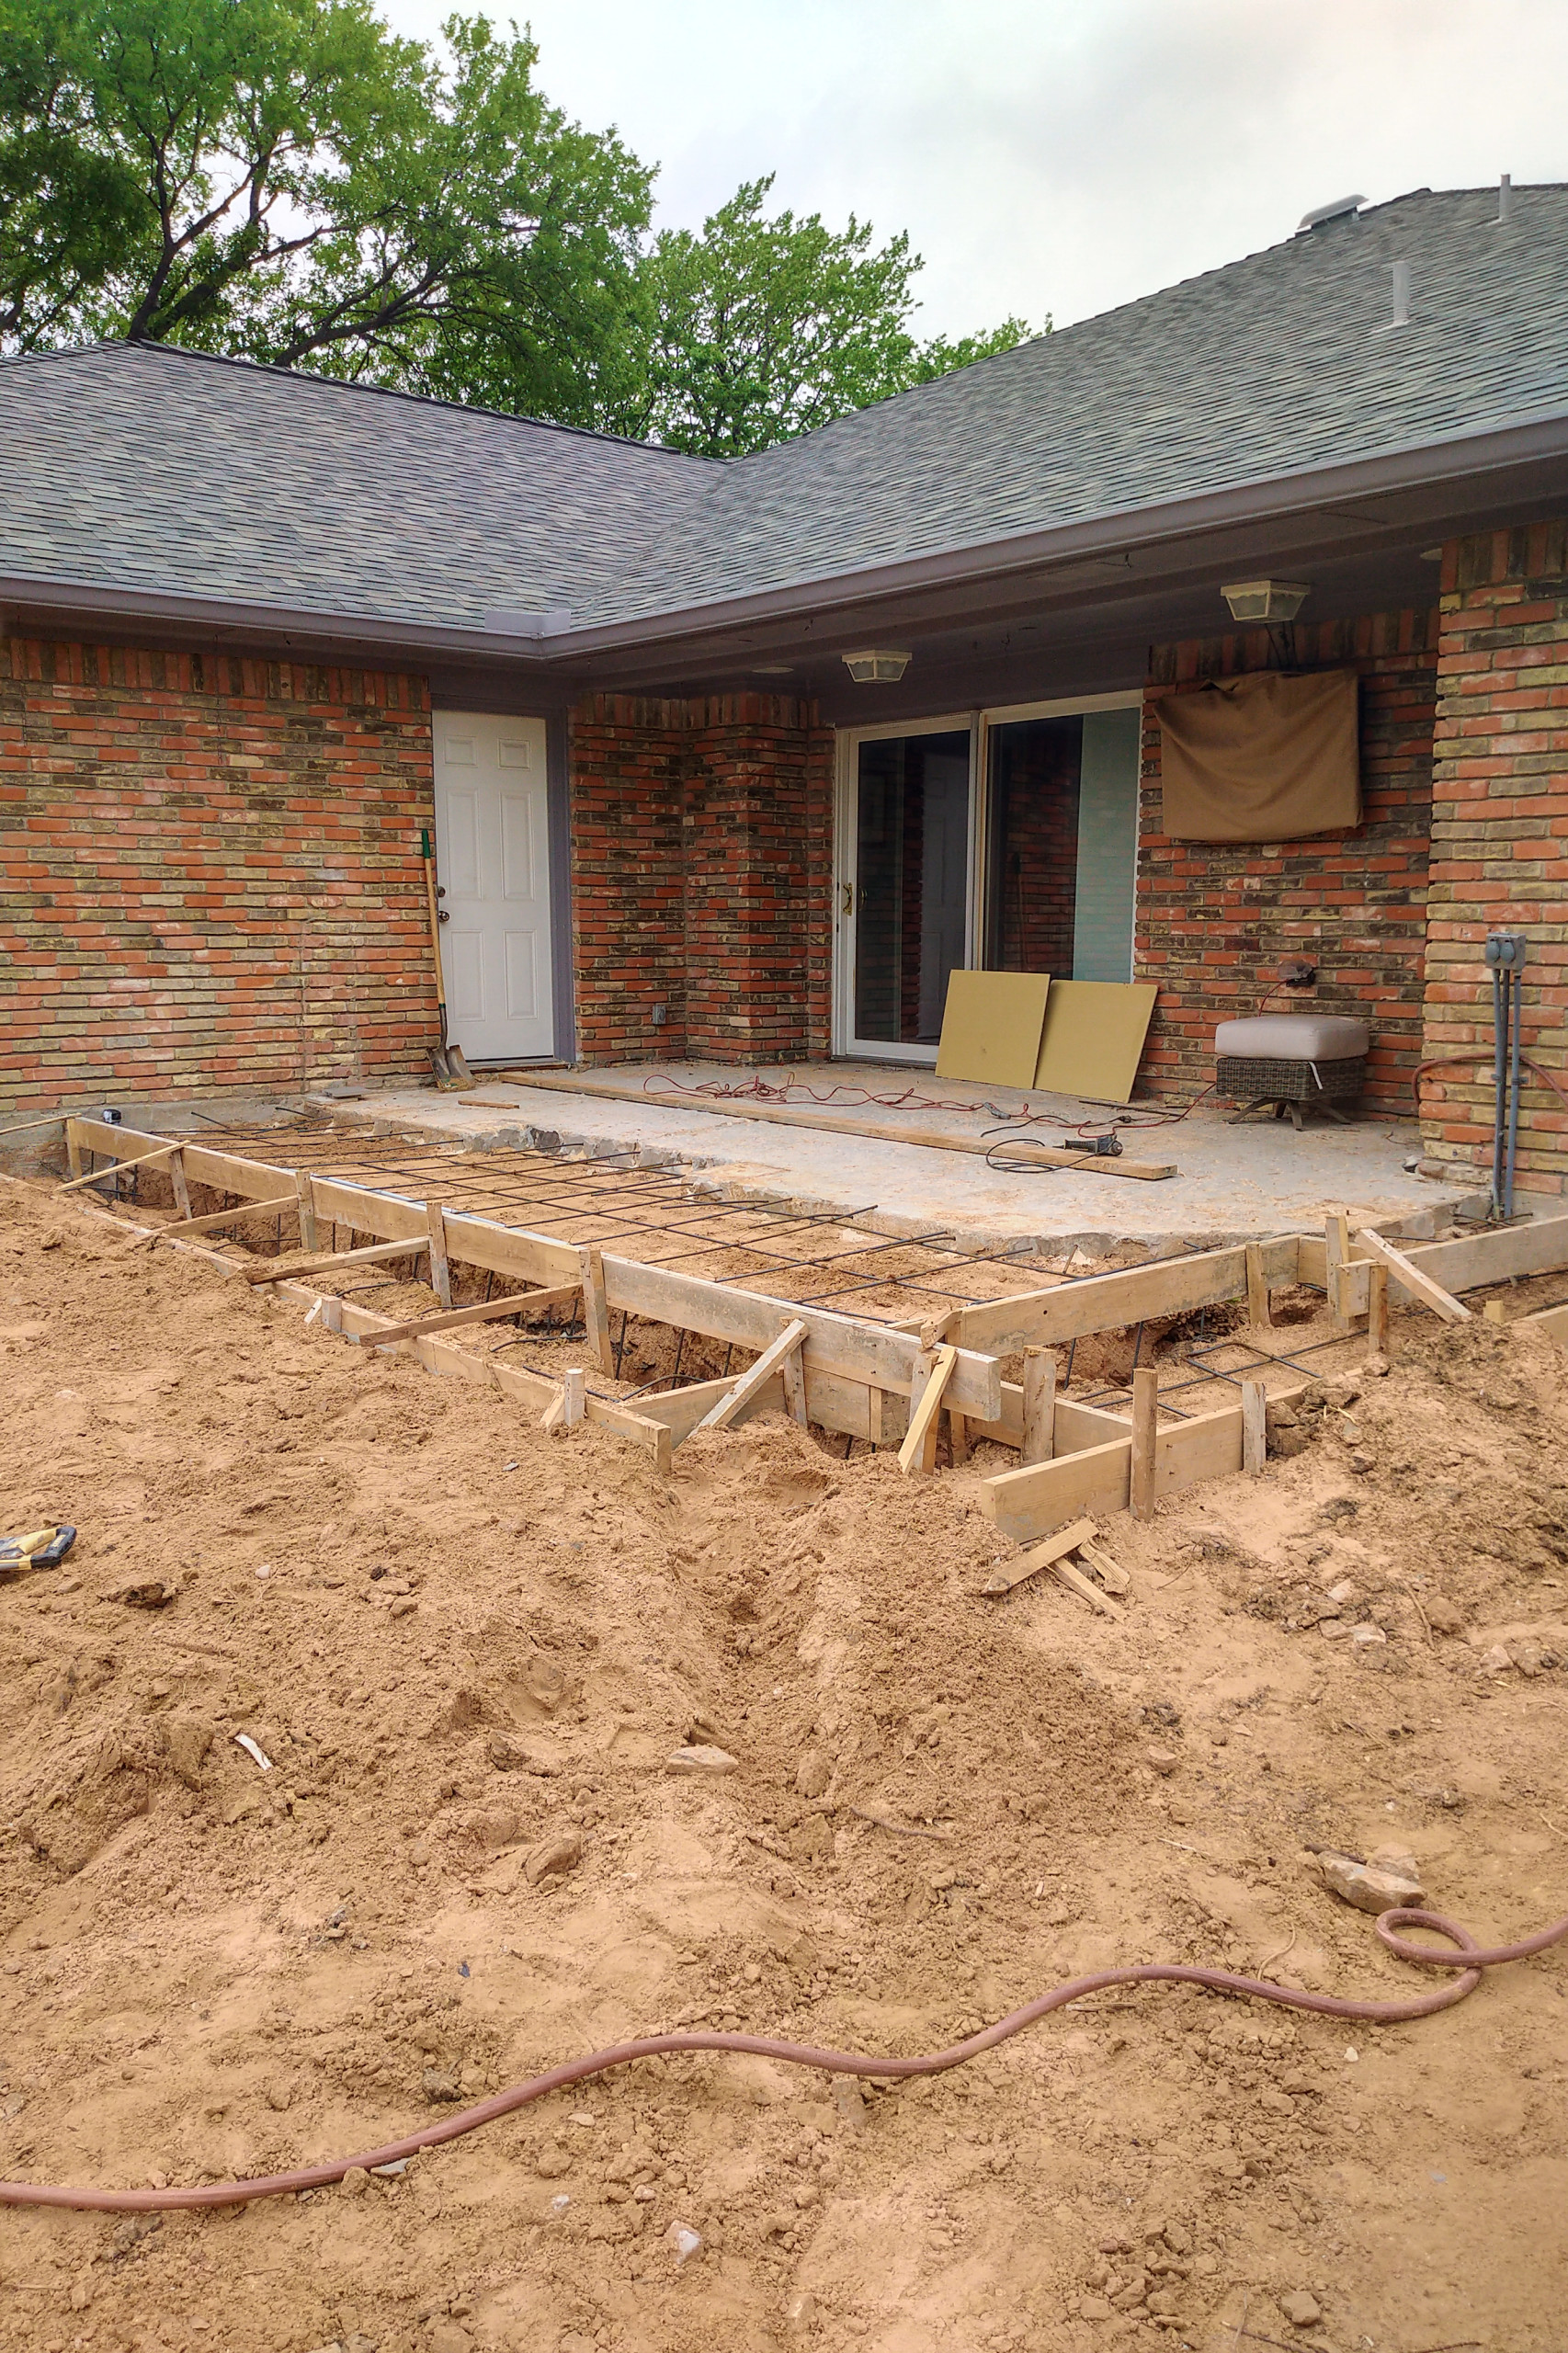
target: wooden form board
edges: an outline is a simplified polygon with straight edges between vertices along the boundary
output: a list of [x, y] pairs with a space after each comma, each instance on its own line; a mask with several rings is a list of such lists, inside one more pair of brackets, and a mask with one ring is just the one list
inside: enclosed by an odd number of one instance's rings
[[[964, 1308], [953, 1336], [961, 1347], [988, 1354], [1010, 1355], [1028, 1345], [1051, 1345], [1175, 1314], [1247, 1294], [1247, 1248], [1240, 1245], [1175, 1258]], [[1288, 1234], [1256, 1245], [1266, 1283], [1282, 1289], [1297, 1282], [1300, 1237]]]
[[[981, 1483], [982, 1506], [1003, 1532], [1025, 1542], [1036, 1540], [1081, 1514], [1127, 1508], [1131, 1496], [1132, 1438], [1129, 1423], [1126, 1436], [1004, 1473]], [[1159, 1429], [1155, 1443], [1154, 1492], [1156, 1498], [1243, 1469], [1244, 1409], [1238, 1404]], [[1286, 1403], [1303, 1394], [1310, 1384], [1302, 1381], [1277, 1393], [1274, 1403]]]
[[[602, 1262], [609, 1308], [761, 1351], [794, 1319], [804, 1324], [803, 1362], [807, 1374], [819, 1370], [909, 1398], [917, 1384], [918, 1337], [888, 1325], [863, 1324], [828, 1312], [717, 1285], [699, 1278], [607, 1255]], [[1001, 1411], [1001, 1371], [994, 1357], [960, 1348], [944, 1403], [983, 1419], [994, 1419]]]
[[[1405, 1245], [1401, 1253], [1412, 1266], [1452, 1295], [1506, 1280], [1568, 1269], [1568, 1216], [1555, 1216], [1438, 1243]], [[1352, 1257], [1343, 1270], [1343, 1303], [1347, 1315], [1368, 1313], [1369, 1258], [1355, 1256], [1358, 1243], [1352, 1239]], [[1299, 1280], [1326, 1284], [1326, 1248], [1324, 1235], [1302, 1235], [1299, 1243]], [[1396, 1271], [1388, 1272], [1389, 1292], [1405, 1304], [1413, 1303]]]
[[1101, 1102], [1125, 1103], [1130, 1099], [1157, 994], [1154, 984], [1067, 981], [1051, 982], [1034, 1080], [1036, 1089]]
[[1028, 1089], [1034, 1084], [1051, 982], [1048, 974], [955, 969], [949, 975], [936, 1070], [937, 1076]]

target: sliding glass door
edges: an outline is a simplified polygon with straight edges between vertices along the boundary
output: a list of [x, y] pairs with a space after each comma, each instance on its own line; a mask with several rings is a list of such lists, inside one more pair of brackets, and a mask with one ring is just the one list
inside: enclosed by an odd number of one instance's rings
[[1139, 697], [1119, 696], [941, 719], [902, 729], [858, 731], [842, 737], [836, 843], [838, 892], [835, 1040], [838, 1053], [929, 1063], [935, 1060], [949, 972], [968, 965], [1115, 982], [1131, 978], [1141, 732]]
[[849, 832], [841, 870], [840, 1002], [845, 1051], [929, 1063], [939, 1038], [949, 972], [967, 961], [970, 941], [973, 729], [967, 721], [903, 733], [863, 734], [851, 740], [846, 793], [841, 797], [841, 830]]

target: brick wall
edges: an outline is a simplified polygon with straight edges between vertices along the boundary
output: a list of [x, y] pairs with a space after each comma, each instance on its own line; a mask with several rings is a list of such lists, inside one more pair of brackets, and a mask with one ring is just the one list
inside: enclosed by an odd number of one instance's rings
[[421, 678], [195, 654], [152, 653], [15, 640], [0, 642], [0, 1102], [14, 1109], [85, 1097], [187, 1097], [238, 1089], [287, 1090], [333, 1078], [399, 1079], [417, 1073], [437, 1029], [418, 830], [431, 823], [432, 767], [426, 688]]
[[797, 1060], [827, 1052], [829, 1029], [833, 738], [810, 706], [788, 698], [748, 695], [664, 700], [596, 696], [574, 712], [572, 734], [573, 888], [579, 1057], [585, 1063], [687, 1057], [726, 1061]]
[[1438, 616], [1406, 610], [1294, 630], [1294, 645], [1271, 645], [1267, 630], [1155, 649], [1148, 699], [1217, 676], [1277, 665], [1283, 649], [1289, 668], [1354, 667], [1360, 674], [1363, 824], [1353, 830], [1272, 845], [1175, 843], [1161, 831], [1160, 727], [1146, 709], [1141, 813], [1135, 975], [1161, 986], [1142, 1068], [1143, 1083], [1162, 1097], [1185, 1097], [1213, 1079], [1213, 1032], [1218, 1021], [1256, 1012], [1286, 958], [1310, 957], [1321, 972], [1312, 999], [1273, 999], [1270, 1012], [1294, 1006], [1367, 1018], [1372, 1030], [1367, 1102], [1409, 1117], [1413, 1072], [1420, 1057]]
[[[1444, 552], [1435, 768], [1433, 846], [1426, 1005], [1426, 1051], [1454, 1055], [1479, 1042], [1487, 1067], [1445, 1074], [1423, 1090], [1428, 1147], [1437, 1156], [1490, 1166], [1492, 1147], [1492, 983], [1483, 961], [1485, 932], [1493, 928], [1523, 928], [1528, 938], [1521, 1025], [1524, 1051], [1557, 1072], [1563, 1070], [1568, 985], [1568, 521], [1562, 520], [1453, 541]], [[1527, 1190], [1568, 1191], [1568, 1108], [1538, 1079], [1522, 1090], [1519, 1181]]]

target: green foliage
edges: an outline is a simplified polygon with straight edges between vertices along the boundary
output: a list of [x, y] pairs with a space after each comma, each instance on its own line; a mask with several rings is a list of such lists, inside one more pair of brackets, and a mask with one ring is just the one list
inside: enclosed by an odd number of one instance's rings
[[653, 241], [642, 270], [652, 315], [641, 383], [622, 428], [700, 455], [729, 458], [770, 446], [1021, 341], [1028, 329], [1012, 318], [991, 334], [954, 344], [938, 337], [921, 347], [911, 332], [914, 277], [921, 265], [902, 233], [878, 250], [871, 228], [852, 217], [844, 232], [829, 230], [819, 215], [765, 214], [772, 177], [747, 183], [706, 222], [700, 237], [688, 231], [663, 232]]
[[163, 340], [639, 436], [722, 458], [763, 447], [1017, 343], [1028, 330], [1011, 318], [988, 336], [918, 344], [910, 330], [917, 260], [903, 235], [878, 248], [869, 225], [764, 211], [772, 180], [749, 182], [695, 234], [648, 232], [653, 175], [615, 138], [574, 125], [534, 87], [535, 44], [479, 17], [449, 19], [444, 55], [392, 33], [362, 0], [0, 0], [0, 348], [27, 351], [107, 337]]

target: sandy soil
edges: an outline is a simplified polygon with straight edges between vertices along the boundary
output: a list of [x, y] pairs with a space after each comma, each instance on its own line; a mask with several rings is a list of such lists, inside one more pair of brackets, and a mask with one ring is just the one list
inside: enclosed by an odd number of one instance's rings
[[[1389, 1377], [1338, 1388], [1295, 1457], [1107, 1531], [1133, 1584], [1127, 1621], [1111, 1625], [1048, 1582], [978, 1599], [1002, 1545], [973, 1505], [974, 1470], [921, 1483], [770, 1419], [683, 1448], [671, 1483], [602, 1431], [550, 1441], [501, 1396], [355, 1353], [189, 1257], [134, 1256], [90, 1212], [0, 1186], [4, 1518], [13, 1529], [66, 1517], [83, 1530], [66, 1567], [0, 1587], [0, 2176], [130, 2185], [229, 2177], [358, 2149], [567, 2054], [636, 2031], [706, 2019], [874, 2050], [930, 2048], [1067, 1973], [1116, 1959], [1211, 1959], [1353, 1995], [1404, 1989], [1410, 1978], [1316, 1879], [1312, 1848], [1408, 1847], [1435, 1901], [1487, 1938], [1520, 1934], [1568, 1907], [1568, 1356], [1489, 1327], [1400, 1324]], [[826, 2079], [734, 2058], [666, 2062], [558, 2097], [379, 2182], [148, 2227], [81, 2213], [0, 2215], [0, 2345], [380, 2353], [770, 2353], [779, 2344], [882, 2353], [1277, 2346], [1557, 2353], [1568, 2296], [1568, 1948], [1495, 1976], [1462, 2008], [1418, 2025], [1367, 2030], [1171, 1988], [1099, 1999], [939, 2082], [846, 2098]], [[687, 1735], [730, 1749], [739, 1769], [716, 1780], [666, 1769]], [[534, 1884], [528, 1859], [577, 1839], [581, 1859]], [[233, 1738], [243, 1731], [277, 1762], [264, 1776]], [[677, 2267], [673, 2223], [702, 2243]]]

